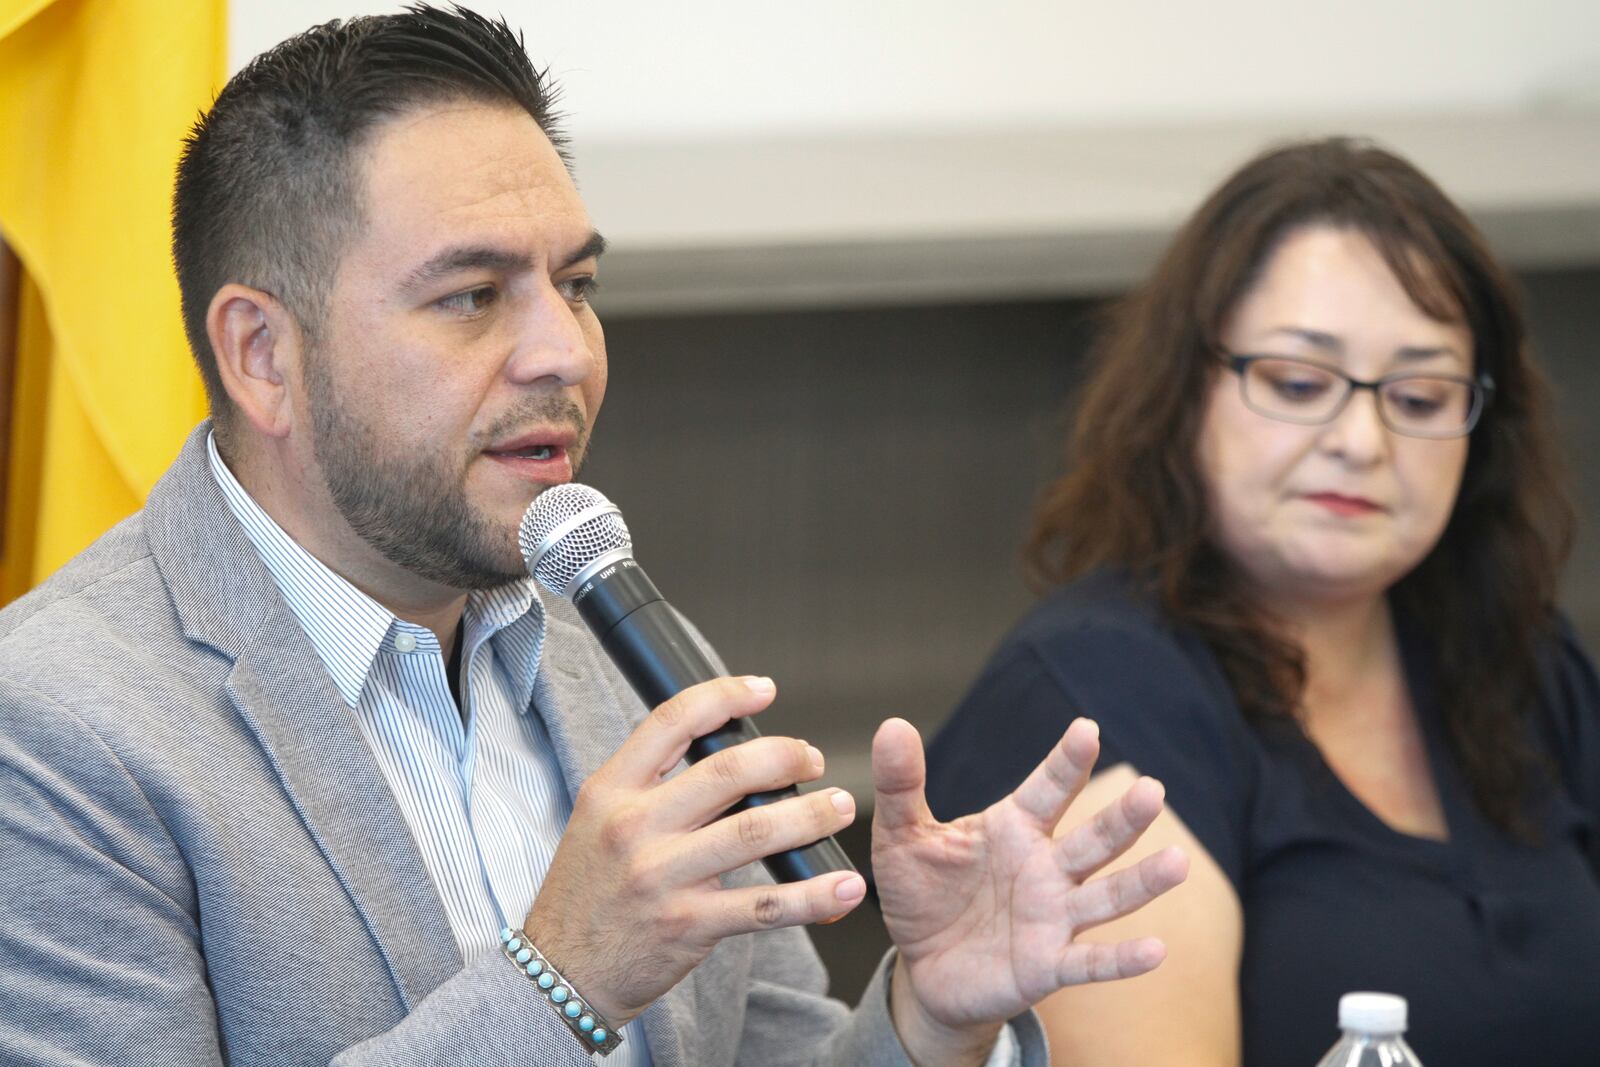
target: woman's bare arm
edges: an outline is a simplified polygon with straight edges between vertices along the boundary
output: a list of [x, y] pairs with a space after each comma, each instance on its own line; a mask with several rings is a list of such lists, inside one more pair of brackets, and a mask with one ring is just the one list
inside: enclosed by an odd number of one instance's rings
[[[1238, 971], [1242, 947], [1242, 912], [1236, 892], [1216, 862], [1169, 806], [1146, 831], [1129, 861], [1176, 844], [1190, 858], [1188, 881], [1129, 917], [1092, 929], [1084, 939], [1109, 942], [1132, 936], [1157, 936], [1167, 944], [1167, 958], [1155, 971], [1132, 979], [1067, 988], [1046, 999], [1037, 1008], [1047, 1031], [1054, 1067], [1238, 1067], [1240, 1056]], [[1115, 801], [1139, 775], [1125, 762], [1094, 775], [1076, 806], [1090, 812]]]

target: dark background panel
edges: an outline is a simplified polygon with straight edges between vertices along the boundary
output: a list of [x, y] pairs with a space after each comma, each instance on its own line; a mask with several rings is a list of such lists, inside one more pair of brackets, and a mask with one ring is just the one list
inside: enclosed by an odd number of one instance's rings
[[629, 320], [607, 324], [613, 379], [584, 478], [604, 490], [627, 515], [639, 556], [668, 597], [699, 623], [735, 670], [771, 673], [780, 684], [780, 702], [765, 718], [766, 728], [831, 742], [834, 762], [861, 759], [871, 724], [892, 713], [935, 724], [1028, 596], [1016, 561], [1030, 501], [1055, 463], [1063, 397], [1077, 373], [1088, 304], [1061, 303]]

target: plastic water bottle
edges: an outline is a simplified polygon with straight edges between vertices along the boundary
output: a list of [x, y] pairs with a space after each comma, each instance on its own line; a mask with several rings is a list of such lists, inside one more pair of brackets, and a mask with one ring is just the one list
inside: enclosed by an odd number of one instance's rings
[[1407, 1026], [1407, 1001], [1402, 997], [1385, 993], [1359, 992], [1342, 995], [1339, 1004], [1339, 1025], [1344, 1034], [1316, 1067], [1422, 1067], [1402, 1036]]

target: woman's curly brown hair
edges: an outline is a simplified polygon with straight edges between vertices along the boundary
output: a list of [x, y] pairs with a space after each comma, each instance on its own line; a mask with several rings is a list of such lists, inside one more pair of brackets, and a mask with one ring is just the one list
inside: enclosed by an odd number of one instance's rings
[[1439, 320], [1465, 323], [1471, 332], [1478, 371], [1493, 376], [1496, 394], [1471, 436], [1463, 481], [1447, 528], [1429, 556], [1390, 591], [1395, 608], [1430, 636], [1449, 742], [1480, 810], [1496, 825], [1525, 837], [1529, 832], [1520, 812], [1537, 762], [1526, 735], [1525, 717], [1534, 697], [1538, 643], [1552, 630], [1556, 581], [1570, 543], [1573, 518], [1563, 485], [1544, 378], [1532, 362], [1516, 289], [1463, 212], [1411, 163], [1366, 142], [1341, 138], [1282, 146], [1251, 161], [1224, 183], [1183, 227], [1144, 285], [1112, 307], [1092, 352], [1092, 373], [1080, 392], [1064, 473], [1042, 497], [1026, 553], [1031, 576], [1041, 589], [1102, 566], [1120, 567], [1148, 586], [1174, 622], [1198, 632], [1216, 653], [1247, 716], [1255, 720], [1296, 714], [1306, 678], [1301, 648], [1282, 634], [1214, 542], [1196, 447], [1209, 386], [1222, 368], [1218, 353], [1223, 323], [1286, 235], [1302, 226], [1329, 225], [1359, 231], [1371, 240], [1417, 306]]

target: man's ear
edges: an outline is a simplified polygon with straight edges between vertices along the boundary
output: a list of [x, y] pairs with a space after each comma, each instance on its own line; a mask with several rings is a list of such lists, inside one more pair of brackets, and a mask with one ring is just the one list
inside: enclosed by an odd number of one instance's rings
[[295, 394], [289, 384], [298, 380], [303, 352], [303, 334], [294, 315], [271, 293], [230, 282], [214, 294], [206, 315], [207, 332], [224, 388], [241, 417], [263, 436], [284, 438], [295, 423]]

